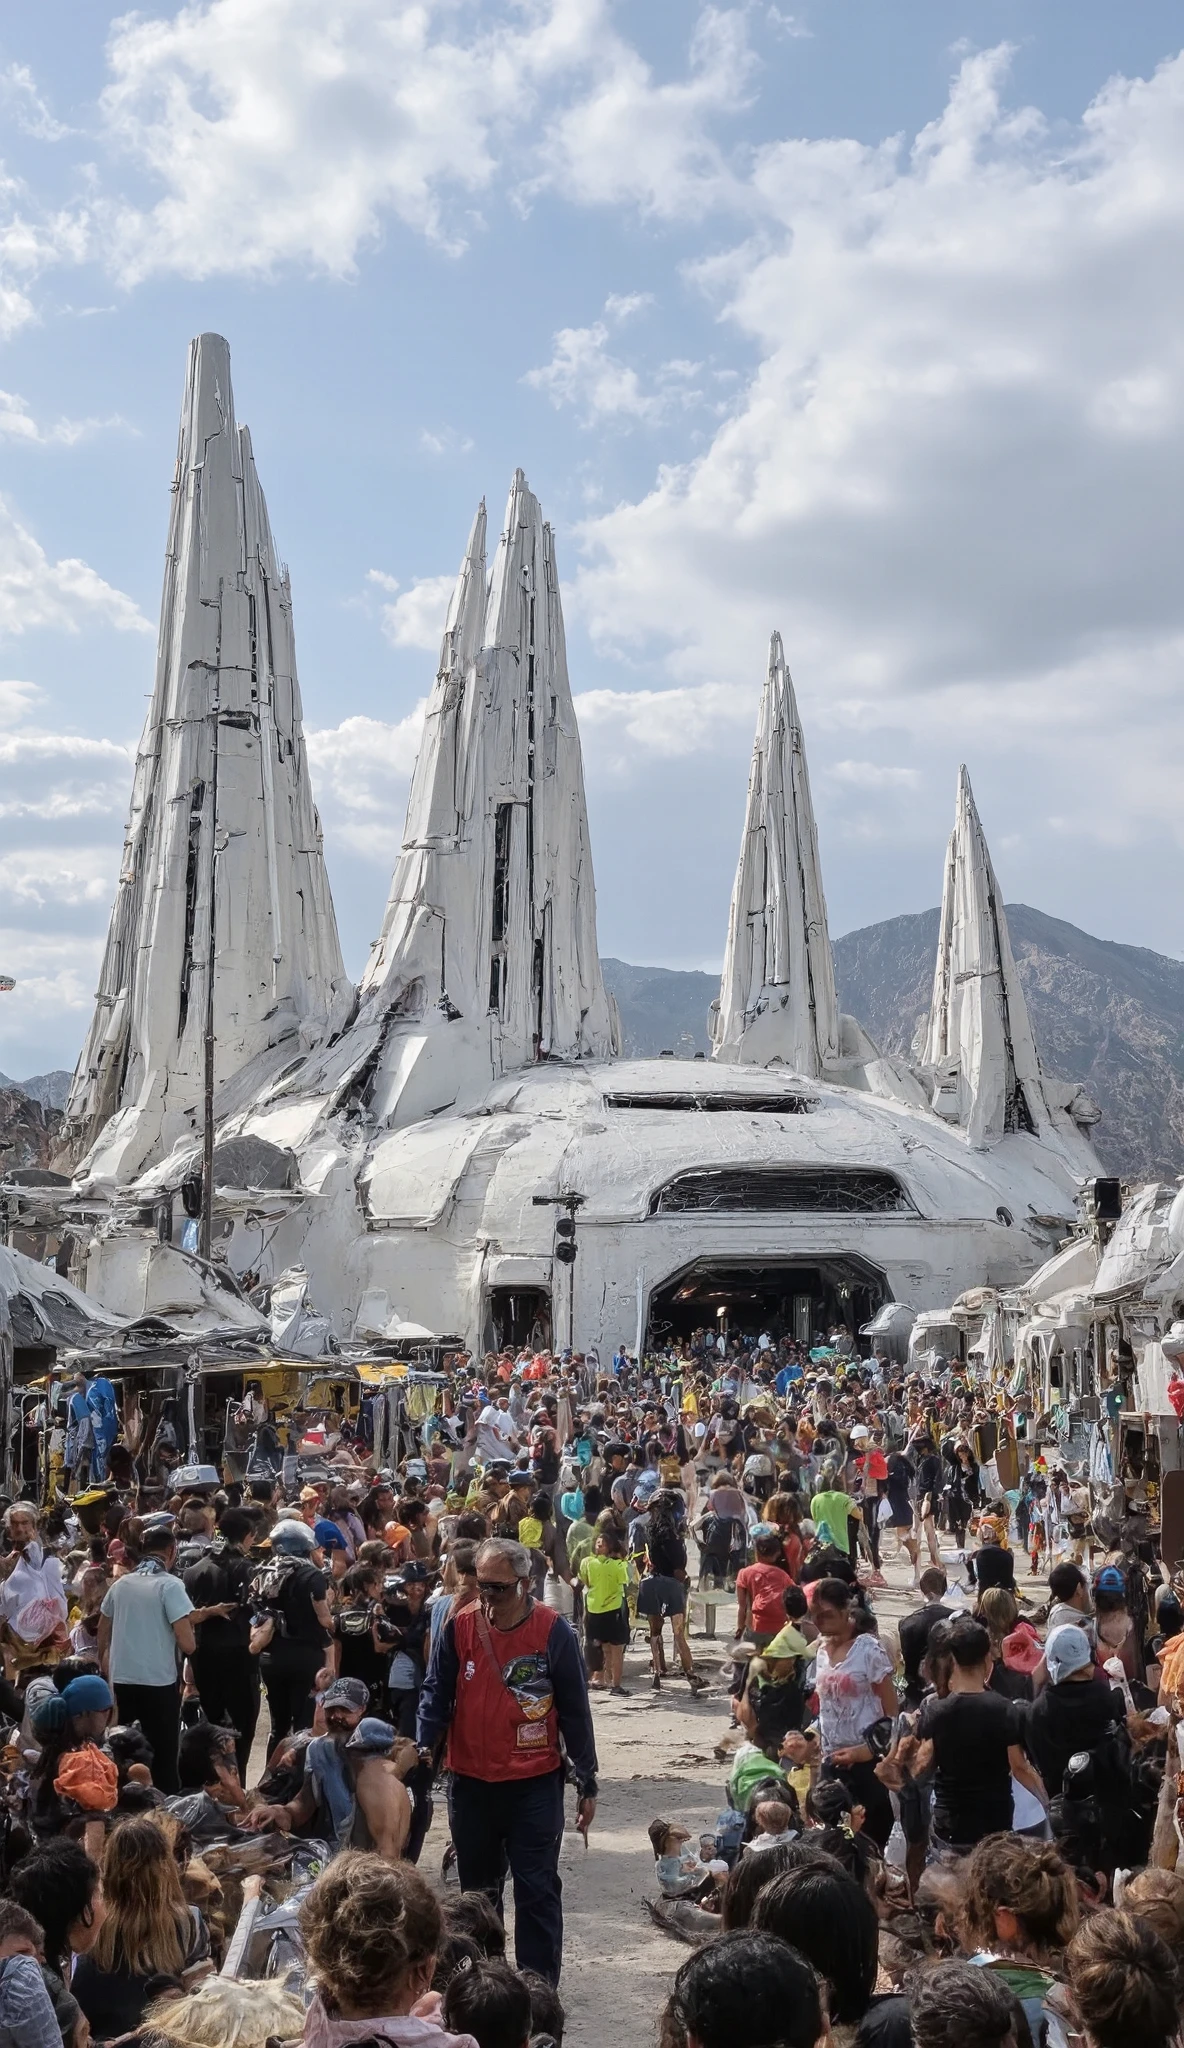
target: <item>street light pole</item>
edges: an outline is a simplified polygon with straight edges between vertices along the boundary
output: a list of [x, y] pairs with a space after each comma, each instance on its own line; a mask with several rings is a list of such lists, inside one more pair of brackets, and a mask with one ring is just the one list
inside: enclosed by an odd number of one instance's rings
[[215, 666], [212, 681], [209, 851], [208, 856], [208, 913], [204, 1045], [203, 1136], [199, 1253], [206, 1260], [211, 1259], [214, 1163], [214, 1100], [216, 1033], [215, 1028], [215, 990], [217, 923], [217, 851], [220, 679], [220, 666]]
[[559, 1195], [537, 1195], [532, 1198], [533, 1206], [562, 1208], [567, 1211], [567, 1217], [557, 1222], [554, 1255], [559, 1264], [568, 1266], [569, 1284], [567, 1310], [567, 1348], [574, 1351], [574, 1270], [577, 1253], [575, 1238], [575, 1220], [577, 1210], [585, 1203], [586, 1197], [580, 1193], [571, 1192]]

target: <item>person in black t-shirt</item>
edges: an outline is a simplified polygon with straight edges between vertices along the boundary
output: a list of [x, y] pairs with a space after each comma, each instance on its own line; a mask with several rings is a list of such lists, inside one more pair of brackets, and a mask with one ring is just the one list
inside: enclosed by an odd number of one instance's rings
[[917, 1729], [922, 1745], [914, 1767], [914, 1776], [932, 1765], [934, 1770], [934, 1834], [941, 1846], [956, 1853], [967, 1853], [985, 1836], [1012, 1828], [1012, 1776], [1047, 1806], [1044, 1786], [1023, 1750], [1024, 1710], [987, 1689], [993, 1662], [989, 1633], [981, 1623], [962, 1618], [950, 1628], [950, 1650], [954, 1661], [947, 1698], [927, 1701], [922, 1707]]
[[919, 1611], [904, 1618], [899, 1625], [898, 1634], [905, 1681], [905, 1701], [910, 1706], [920, 1705], [926, 1682], [921, 1670], [928, 1648], [930, 1635], [937, 1622], [948, 1620], [953, 1610], [942, 1603], [948, 1587], [946, 1573], [941, 1566], [930, 1566], [920, 1576], [920, 1590], [925, 1597], [926, 1605]]
[[259, 1667], [250, 1650], [250, 1585], [258, 1563], [247, 1552], [255, 1533], [255, 1519], [247, 1509], [227, 1507], [219, 1519], [215, 1542], [183, 1575], [183, 1583], [196, 1609], [209, 1609], [231, 1602], [234, 1611], [228, 1617], [212, 1616], [195, 1625], [196, 1647], [189, 1660], [205, 1718], [211, 1723], [228, 1725], [238, 1731], [236, 1752], [240, 1777], [245, 1781], [260, 1704]]
[[390, 1646], [382, 1643], [382, 1606], [383, 1571], [380, 1565], [361, 1563], [350, 1568], [341, 1584], [342, 1601], [336, 1612], [335, 1626], [337, 1641], [337, 1676], [360, 1679], [370, 1691], [369, 1713], [385, 1719], [387, 1680], [390, 1663]]
[[1026, 1739], [1052, 1797], [1060, 1796], [1065, 1769], [1074, 1753], [1094, 1751], [1110, 1728], [1125, 1721], [1126, 1711], [1123, 1695], [1094, 1664], [1093, 1649], [1083, 1628], [1066, 1623], [1049, 1633], [1045, 1643], [1045, 1657], [1049, 1681], [1027, 1712]]
[[327, 1600], [329, 1580], [320, 1566], [321, 1554], [306, 1523], [282, 1519], [272, 1531], [271, 1546], [275, 1563], [267, 1570], [267, 1599], [261, 1615], [264, 1636], [260, 1661], [271, 1721], [271, 1748], [292, 1730], [312, 1726], [314, 1712], [313, 1688], [323, 1666], [333, 1624]]

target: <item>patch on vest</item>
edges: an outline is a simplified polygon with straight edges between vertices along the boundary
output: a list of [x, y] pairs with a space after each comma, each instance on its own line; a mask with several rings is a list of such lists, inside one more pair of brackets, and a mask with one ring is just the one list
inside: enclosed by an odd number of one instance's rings
[[545, 1721], [529, 1722], [519, 1723], [516, 1733], [516, 1747], [521, 1750], [545, 1748], [548, 1742], [548, 1731]]
[[[523, 1653], [513, 1658], [502, 1669], [503, 1682], [523, 1712], [527, 1723], [543, 1723], [554, 1705], [551, 1680], [545, 1651]], [[523, 1742], [523, 1731], [520, 1727], [518, 1738], [520, 1746], [534, 1746]]]

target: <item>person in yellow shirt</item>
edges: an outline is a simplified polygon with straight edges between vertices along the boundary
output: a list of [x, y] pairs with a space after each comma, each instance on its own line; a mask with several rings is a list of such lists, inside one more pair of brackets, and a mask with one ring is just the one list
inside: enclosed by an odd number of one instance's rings
[[603, 1672], [591, 1675], [590, 1686], [594, 1689], [607, 1689], [617, 1696], [625, 1696], [627, 1692], [622, 1683], [624, 1651], [629, 1639], [629, 1625], [625, 1601], [630, 1572], [624, 1554], [624, 1539], [616, 1528], [606, 1528], [597, 1534], [594, 1550], [583, 1558], [579, 1568], [580, 1580], [585, 1589], [585, 1624], [587, 1641], [601, 1645], [604, 1659]]

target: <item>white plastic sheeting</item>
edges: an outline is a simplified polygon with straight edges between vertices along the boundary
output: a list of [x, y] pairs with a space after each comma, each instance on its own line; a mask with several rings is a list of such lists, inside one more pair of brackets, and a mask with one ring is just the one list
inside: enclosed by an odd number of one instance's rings
[[252, 1065], [254, 1088], [344, 1020], [353, 994], [345, 976], [306, 763], [288, 581], [278, 563], [246, 428], [236, 427], [227, 343], [208, 333], [190, 344], [166, 561], [155, 686], [137, 758], [129, 823], [92, 1022], [65, 1110], [67, 1131], [90, 1179], [124, 1181], [200, 1125], [212, 875], [215, 871], [215, 1077], [226, 1113], [226, 1084]]
[[741, 850], [732, 898], [720, 997], [711, 1017], [715, 1059], [768, 1065], [775, 1060], [806, 1076], [816, 1077], [840, 1058], [840, 1026], [825, 902], [801, 724], [779, 633], [773, 633], [753, 752]]
[[1013, 957], [1004, 909], [965, 765], [959, 771], [955, 825], [948, 846], [933, 993], [921, 1058], [936, 1080], [933, 1107], [963, 1124], [970, 1145], [980, 1147], [1013, 1131], [1045, 1132], [1050, 1120], [1026, 1004]]

